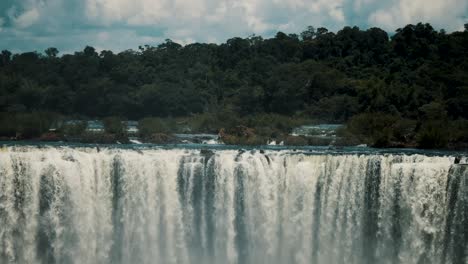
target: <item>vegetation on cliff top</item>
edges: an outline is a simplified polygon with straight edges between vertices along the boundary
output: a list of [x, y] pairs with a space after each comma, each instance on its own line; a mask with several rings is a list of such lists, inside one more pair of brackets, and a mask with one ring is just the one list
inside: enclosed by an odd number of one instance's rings
[[[347, 128], [342, 133], [343, 137], [354, 138], [374, 146], [464, 147], [468, 141], [468, 23], [463, 32], [448, 33], [434, 30], [431, 25], [419, 23], [399, 29], [390, 36], [378, 27], [362, 30], [356, 27], [346, 27], [335, 33], [323, 28], [310, 27], [298, 35], [279, 32], [273, 38], [267, 39], [257, 36], [230, 39], [220, 45], [196, 43], [184, 46], [169, 40], [157, 46], [145, 46], [115, 54], [107, 49], [100, 52], [89, 46], [82, 51], [60, 56], [58, 49], [50, 48], [43, 53], [29, 52], [14, 54], [4, 49], [0, 56], [0, 137], [11, 137], [20, 134], [26, 139], [45, 133], [58, 117], [80, 119], [117, 117], [136, 120], [153, 117], [165, 121], [160, 124], [170, 124], [169, 120], [184, 120], [195, 130], [216, 132], [223, 128], [231, 130], [240, 125], [252, 128], [259, 134], [288, 133], [289, 125], [280, 126], [286, 120], [313, 120], [331, 123], [348, 123]], [[150, 127], [156, 126], [153, 120], [147, 119], [143, 123]], [[157, 133], [172, 132], [169, 126]]]

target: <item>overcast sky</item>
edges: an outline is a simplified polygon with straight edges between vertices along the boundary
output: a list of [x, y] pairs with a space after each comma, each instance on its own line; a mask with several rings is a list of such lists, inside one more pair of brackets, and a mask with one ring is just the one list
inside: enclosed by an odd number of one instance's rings
[[317, 27], [322, 26], [335, 31], [346, 25], [356, 25], [362, 28], [380, 27], [390, 32], [409, 23], [429, 22], [437, 29], [444, 28], [449, 32], [463, 29], [464, 23], [468, 23], [468, 0], [0, 0], [0, 50], [7, 49], [15, 52], [36, 50], [41, 51], [48, 47], [56, 47], [63, 53], [70, 53], [82, 49], [87, 45], [94, 46], [97, 50], [110, 49], [116, 52], [137, 47], [145, 44], [156, 45], [168, 38], [182, 44], [197, 42], [210, 42], [219, 43], [235, 36], [246, 37], [253, 34], [269, 37], [279, 30], [288, 33], [299, 33], [309, 25]]

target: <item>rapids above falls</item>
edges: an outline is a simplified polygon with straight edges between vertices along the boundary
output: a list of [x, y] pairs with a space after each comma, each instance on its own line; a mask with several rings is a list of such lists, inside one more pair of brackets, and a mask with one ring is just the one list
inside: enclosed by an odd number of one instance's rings
[[371, 264], [375, 263], [394, 264], [468, 264], [468, 166], [456, 163], [452, 155], [393, 154], [319, 153], [311, 154], [287, 151], [248, 151], [224, 150], [202, 151], [194, 149], [133, 149], [52, 147], [10, 147], [0, 150], [0, 263], [120, 264], [133, 263], [254, 263]]

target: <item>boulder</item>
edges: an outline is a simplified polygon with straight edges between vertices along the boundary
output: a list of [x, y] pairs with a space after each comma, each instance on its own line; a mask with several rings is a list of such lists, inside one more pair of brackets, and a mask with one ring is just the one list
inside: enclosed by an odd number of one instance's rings
[[167, 144], [176, 143], [177, 141], [177, 139], [173, 136], [168, 134], [160, 133], [154, 133], [148, 138], [147, 139], [148, 142], [156, 144]]
[[49, 132], [42, 134], [39, 139], [41, 141], [46, 141], [50, 142], [57, 141], [61, 141], [62, 139], [62, 137], [58, 134], [54, 132]]
[[220, 138], [225, 144], [236, 145], [262, 145], [266, 143], [266, 138], [264, 138], [255, 134], [255, 129], [251, 128], [241, 125], [235, 127], [230, 129], [226, 129], [222, 128], [218, 133]]

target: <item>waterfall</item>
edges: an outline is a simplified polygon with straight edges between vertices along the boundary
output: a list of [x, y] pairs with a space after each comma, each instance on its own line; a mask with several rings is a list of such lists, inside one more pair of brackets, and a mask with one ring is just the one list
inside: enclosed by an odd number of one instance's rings
[[468, 165], [454, 164], [455, 156], [429, 156], [417, 154], [312, 154], [289, 151], [259, 151], [158, 149], [128, 150], [115, 148], [27, 147], [6, 147], [0, 151], [0, 263], [88, 263], [92, 264], [113, 263], [268, 263], [272, 264], [295, 263], [351, 263], [418, 264], [423, 263], [468, 264]]

